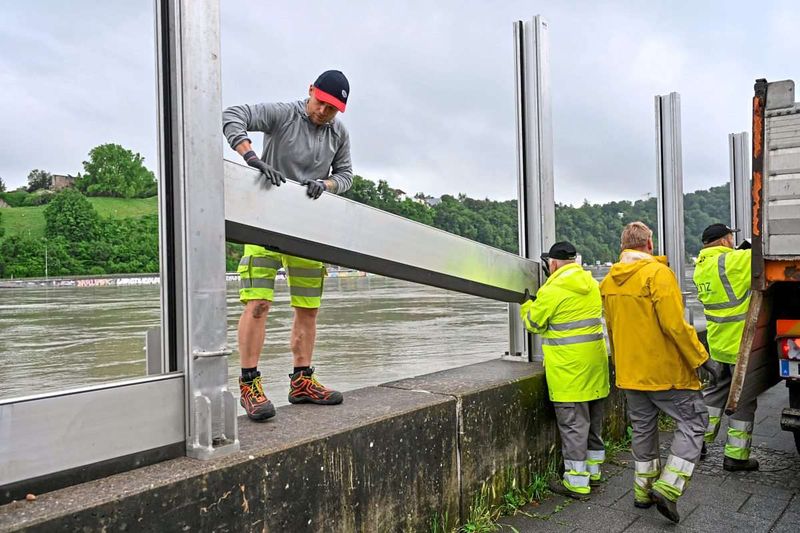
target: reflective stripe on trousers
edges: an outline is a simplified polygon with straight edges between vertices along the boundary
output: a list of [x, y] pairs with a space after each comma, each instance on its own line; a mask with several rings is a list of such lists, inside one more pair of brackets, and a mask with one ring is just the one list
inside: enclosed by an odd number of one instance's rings
[[321, 273], [321, 268], [306, 268], [289, 266], [287, 269], [287, 277], [307, 277], [316, 279], [320, 277]]
[[605, 450], [587, 450], [587, 468], [590, 475], [590, 479], [596, 481], [601, 478], [601, 470], [600, 465], [605, 461]]
[[653, 490], [657, 491], [670, 500], [674, 502], [683, 494], [695, 468], [695, 464], [679, 457], [673, 455], [669, 455], [660, 477], [653, 485]]
[[563, 476], [563, 483], [565, 487], [577, 493], [584, 494], [588, 494], [590, 491], [589, 483], [590, 479], [586, 461], [579, 461], [565, 460], [564, 463], [565, 470]]
[[243, 256], [240, 261], [240, 266], [248, 266], [260, 268], [266, 268], [278, 270], [282, 266], [281, 262], [273, 258], [256, 256]]
[[727, 439], [724, 452], [725, 456], [731, 458], [739, 460], [745, 460], [749, 459], [752, 439], [753, 422], [729, 419], [729, 427], [727, 433]]
[[634, 490], [634, 499], [641, 502], [650, 502], [649, 490], [652, 486], [654, 481], [660, 473], [660, 461], [658, 458], [650, 461], [635, 461]]
[[253, 279], [242, 277], [240, 280], [240, 288], [259, 288], [274, 289], [275, 279], [269, 279], [257, 278]]
[[707, 443], [712, 443], [718, 434], [720, 422], [721, 421], [722, 409], [714, 407], [708, 406], [709, 420], [704, 438]]

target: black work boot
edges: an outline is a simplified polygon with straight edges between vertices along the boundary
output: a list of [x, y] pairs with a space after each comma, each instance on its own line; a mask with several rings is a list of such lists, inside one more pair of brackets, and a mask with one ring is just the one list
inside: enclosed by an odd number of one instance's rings
[[707, 443], [703, 442], [700, 455], [700, 461], [702, 461], [706, 459], [708, 451], [707, 450]]
[[671, 501], [658, 491], [651, 489], [649, 495], [656, 505], [657, 510], [666, 518], [675, 523], [679, 523], [680, 517], [677, 508], [677, 502]]
[[733, 472], [738, 471], [757, 471], [759, 468], [758, 460], [750, 458], [745, 460], [736, 459], [724, 456], [723, 467], [724, 470]]

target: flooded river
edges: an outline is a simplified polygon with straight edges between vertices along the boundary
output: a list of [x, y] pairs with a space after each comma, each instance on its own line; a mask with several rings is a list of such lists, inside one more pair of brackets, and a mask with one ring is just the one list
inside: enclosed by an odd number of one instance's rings
[[[330, 278], [326, 280], [323, 306], [319, 316], [318, 337], [314, 360], [320, 380], [328, 386], [348, 390], [499, 357], [507, 348], [507, 317], [506, 304], [382, 277], [372, 276], [352, 278]], [[158, 285], [119, 287], [36, 287], [0, 288], [0, 398], [29, 395], [145, 375], [144, 336], [147, 329], [159, 326], [160, 314]], [[277, 281], [276, 299], [268, 324], [267, 341], [260, 366], [268, 394], [276, 404], [285, 404], [292, 362], [289, 342], [292, 314], [285, 281]], [[228, 343], [235, 351], [229, 358], [232, 390], [238, 393], [239, 357], [236, 347], [236, 327], [242, 308], [238, 300], [238, 283], [228, 283]]]
[[[506, 304], [382, 277], [380, 276], [326, 279], [324, 302], [320, 314], [314, 362], [321, 382], [341, 390], [348, 390], [496, 358], [506, 351], [508, 334]], [[48, 287], [0, 288], [0, 398], [43, 393], [145, 375], [144, 332], [160, 324], [159, 291], [158, 285], [117, 287]], [[292, 362], [289, 341], [292, 314], [284, 281], [277, 280], [276, 300], [269, 319], [266, 345], [260, 365], [268, 394], [276, 404], [285, 404]], [[231, 390], [238, 392], [239, 359], [235, 328], [243, 306], [238, 302], [238, 283], [228, 283], [228, 343], [235, 351], [229, 358]], [[695, 301], [690, 301], [696, 316], [703, 313]], [[595, 272], [599, 279], [605, 272]]]

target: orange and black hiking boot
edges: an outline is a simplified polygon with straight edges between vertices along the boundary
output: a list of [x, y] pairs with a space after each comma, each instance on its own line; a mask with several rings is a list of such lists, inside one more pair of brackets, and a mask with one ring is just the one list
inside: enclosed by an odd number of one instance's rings
[[326, 388], [313, 376], [314, 367], [289, 375], [290, 380], [289, 402], [293, 404], [304, 403], [312, 403], [324, 405], [333, 405], [342, 403], [343, 397], [340, 392]]
[[243, 381], [241, 377], [239, 378], [240, 394], [240, 403], [251, 420], [262, 421], [275, 416], [276, 412], [275, 408], [271, 401], [267, 398], [263, 390], [260, 372], [257, 372], [255, 377], [250, 381]]

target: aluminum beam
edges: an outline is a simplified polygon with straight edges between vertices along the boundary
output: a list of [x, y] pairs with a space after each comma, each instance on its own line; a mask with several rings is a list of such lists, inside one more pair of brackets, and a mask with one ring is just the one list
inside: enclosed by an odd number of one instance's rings
[[[555, 224], [552, 121], [550, 79], [548, 22], [538, 15], [530, 21], [518, 21], [514, 23], [517, 147], [519, 248], [520, 256], [536, 261], [555, 241]], [[509, 354], [521, 356], [528, 360], [541, 359], [541, 339], [526, 333], [519, 318], [519, 306], [512, 303], [509, 307]], [[541, 270], [537, 269], [536, 275], [530, 281], [530, 289], [533, 293], [543, 281]]]
[[0, 489], [13, 483], [178, 443], [184, 441], [183, 375], [174, 374], [110, 384], [0, 401]]
[[246, 166], [226, 161], [224, 169], [227, 239], [235, 242], [259, 244], [281, 252], [328, 262], [400, 279], [507, 302], [520, 302], [525, 289], [537, 270], [537, 264], [510, 253], [328, 193], [317, 200], [309, 200], [303, 187], [291, 181], [279, 187], [263, 188], [257, 172]]
[[752, 222], [751, 218], [752, 206], [750, 171], [749, 136], [748, 132], [729, 133], [730, 187], [731, 227], [741, 229], [739, 233], [734, 234], [738, 246], [744, 239], [752, 240]]
[[658, 206], [658, 253], [667, 256], [670, 265], [682, 287], [685, 279], [684, 227], [683, 216], [683, 188], [681, 134], [680, 94], [673, 92], [668, 95], [655, 97], [656, 147]]
[[157, 11], [159, 70], [160, 159], [162, 178], [160, 213], [162, 223], [163, 323], [165, 353], [169, 353], [170, 368], [176, 366], [185, 372], [186, 450], [188, 456], [205, 459], [239, 451], [235, 398], [227, 388], [228, 376], [226, 333], [225, 241], [223, 186], [223, 154], [220, 140], [221, 88], [219, 2], [215, 0], [162, 0]]

